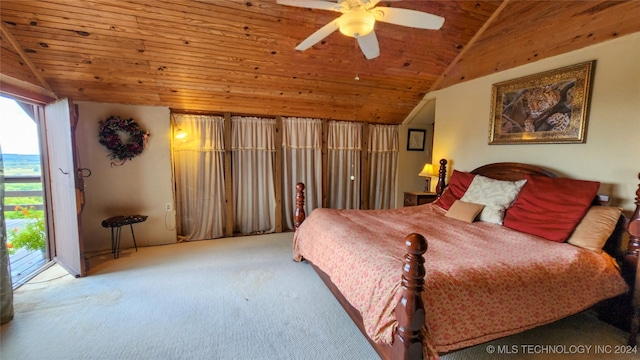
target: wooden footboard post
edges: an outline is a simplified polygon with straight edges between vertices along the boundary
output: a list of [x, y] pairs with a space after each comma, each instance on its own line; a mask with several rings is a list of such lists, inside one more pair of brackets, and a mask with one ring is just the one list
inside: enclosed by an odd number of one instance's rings
[[[630, 335], [628, 341], [628, 346], [636, 346], [638, 334], [640, 330], [640, 271], [639, 267], [640, 243], [640, 184], [636, 192], [635, 204], [636, 206], [634, 213], [630, 217], [627, 229], [629, 236], [629, 240], [625, 260], [626, 264], [630, 264], [635, 267], [633, 274], [635, 274], [635, 282], [633, 286], [632, 303], [632, 308], [630, 330]], [[640, 179], [640, 172], [638, 175], [638, 179]]]
[[305, 219], [306, 215], [304, 209], [305, 196], [304, 193], [305, 185], [302, 183], [297, 183], [296, 188], [296, 206], [294, 216], [294, 227], [296, 231]]
[[427, 243], [425, 237], [419, 234], [413, 233], [405, 237], [405, 243], [407, 247], [401, 285], [402, 287], [402, 295], [400, 300], [395, 309], [398, 325], [395, 332], [391, 353], [393, 360], [423, 359], [423, 342], [421, 330], [425, 323], [425, 311], [421, 296], [423, 290], [424, 284], [425, 269], [424, 264], [425, 260], [423, 256], [427, 249]]
[[438, 182], [436, 188], [436, 193], [438, 197], [440, 197], [444, 191], [444, 190], [446, 186], [446, 175], [447, 171], [446, 167], [447, 161], [446, 159], [441, 159], [440, 162], [440, 166], [438, 176]]

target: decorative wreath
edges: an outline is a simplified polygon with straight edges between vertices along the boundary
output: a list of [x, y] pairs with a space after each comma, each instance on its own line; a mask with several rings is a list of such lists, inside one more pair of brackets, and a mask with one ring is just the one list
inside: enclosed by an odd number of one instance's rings
[[99, 122], [99, 142], [103, 145], [110, 151], [109, 155], [111, 159], [116, 159], [121, 160], [123, 164], [126, 160], [130, 160], [136, 156], [141, 154], [146, 146], [149, 133], [141, 128], [132, 118], [124, 119], [118, 116], [110, 116], [105, 120]]

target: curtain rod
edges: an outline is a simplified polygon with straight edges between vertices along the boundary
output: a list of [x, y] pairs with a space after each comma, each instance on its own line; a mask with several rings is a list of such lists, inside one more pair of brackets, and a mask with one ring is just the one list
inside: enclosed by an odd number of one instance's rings
[[[271, 118], [277, 118], [278, 116], [282, 118], [287, 117], [301, 117], [299, 116], [273, 115], [258, 114], [242, 113], [219, 112], [196, 110], [178, 109], [170, 108], [171, 115], [172, 114], [203, 115], [210, 115], [225, 116], [225, 114], [229, 114], [229, 116], [244, 116], [248, 117]], [[324, 121], [352, 122], [373, 125], [390, 125], [388, 126], [401, 125], [399, 124], [387, 124], [373, 123], [365, 121], [344, 120], [336, 119], [327, 119], [315, 118], [309, 117], [309, 119], [318, 119]]]

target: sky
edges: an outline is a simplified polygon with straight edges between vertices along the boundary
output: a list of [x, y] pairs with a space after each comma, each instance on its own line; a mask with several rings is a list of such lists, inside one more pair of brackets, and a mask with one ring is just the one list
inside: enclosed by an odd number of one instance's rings
[[0, 144], [3, 154], [39, 154], [37, 128], [35, 123], [13, 100], [0, 96]]

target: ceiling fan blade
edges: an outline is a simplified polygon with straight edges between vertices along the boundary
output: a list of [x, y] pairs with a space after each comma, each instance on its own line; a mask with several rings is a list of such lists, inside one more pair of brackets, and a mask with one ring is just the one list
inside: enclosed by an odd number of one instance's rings
[[306, 39], [299, 44], [296, 48], [296, 50], [303, 51], [314, 45], [335, 31], [339, 28], [339, 17], [321, 28], [312, 34]]
[[334, 2], [323, 1], [317, 0], [277, 0], [277, 4], [291, 6], [307, 8], [315, 9], [328, 10], [332, 11], [341, 12], [343, 8], [341, 5]]
[[431, 29], [436, 30], [441, 28], [444, 23], [445, 19], [442, 17], [428, 13], [407, 9], [383, 7], [377, 7], [371, 10], [376, 16], [376, 20], [393, 24], [422, 29]]
[[380, 55], [379, 44], [375, 32], [371, 31], [368, 35], [356, 37], [361, 50], [367, 59], [372, 59], [377, 57]]

